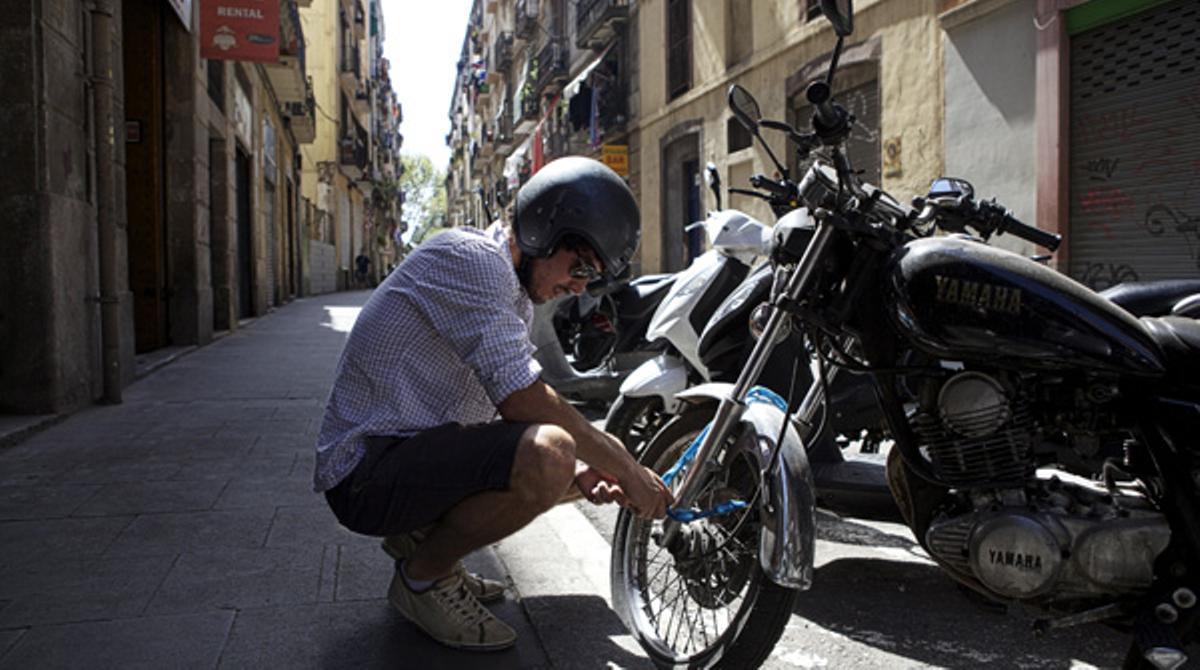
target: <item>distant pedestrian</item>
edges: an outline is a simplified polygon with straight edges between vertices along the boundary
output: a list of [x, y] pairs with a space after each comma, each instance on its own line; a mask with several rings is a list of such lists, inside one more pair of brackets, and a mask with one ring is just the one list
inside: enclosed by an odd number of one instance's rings
[[356, 270], [356, 279], [357, 283], [360, 287], [364, 287], [368, 285], [369, 268], [371, 264], [370, 258], [364, 254], [360, 254], [355, 258]]
[[461, 557], [510, 535], [572, 493], [598, 503], [617, 501], [644, 518], [662, 518], [672, 498], [669, 490], [654, 472], [637, 464], [616, 438], [596, 428], [542, 380], [528, 334], [534, 305], [562, 295], [581, 293], [593, 278], [621, 273], [636, 249], [641, 223], [633, 194], [614, 172], [590, 158], [563, 158], [548, 165], [521, 188], [511, 227], [500, 222], [485, 231], [455, 227], [417, 246], [387, 278], [363, 308], [346, 342], [318, 440], [314, 480], [342, 525], [355, 532], [383, 537], [383, 548], [397, 561], [388, 594], [390, 602], [430, 636], [449, 646], [478, 650], [503, 649], [515, 643], [516, 633], [479, 603], [503, 598], [503, 585], [465, 572]]

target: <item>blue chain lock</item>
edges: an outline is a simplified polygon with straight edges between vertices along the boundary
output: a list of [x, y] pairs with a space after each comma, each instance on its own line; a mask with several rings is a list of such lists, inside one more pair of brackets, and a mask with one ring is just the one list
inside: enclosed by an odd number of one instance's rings
[[[748, 504], [744, 501], [736, 499], [722, 502], [707, 510], [670, 508], [666, 515], [677, 521], [685, 523], [704, 518], [726, 514], [738, 509], [746, 508]], [[712, 426], [710, 421], [701, 431], [676, 462], [661, 478], [669, 486], [676, 476], [689, 466]], [[747, 391], [746, 403], [770, 403], [782, 412], [786, 413], [787, 405], [783, 398], [769, 389], [761, 386], [756, 386]]]

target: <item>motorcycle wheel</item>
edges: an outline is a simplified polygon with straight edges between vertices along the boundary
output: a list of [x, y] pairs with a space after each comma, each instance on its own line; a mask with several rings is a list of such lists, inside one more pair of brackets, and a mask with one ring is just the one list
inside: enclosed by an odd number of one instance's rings
[[621, 395], [614, 402], [608, 414], [605, 427], [605, 431], [617, 437], [631, 454], [635, 457], [639, 456], [653, 436], [664, 426], [669, 417], [664, 411], [662, 400], [658, 396], [632, 397]]
[[[689, 545], [699, 547], [696, 557], [675, 557], [653, 539], [661, 531], [662, 522], [641, 520], [624, 509], [617, 518], [612, 549], [612, 605], [631, 633], [659, 668], [756, 668], [766, 659], [786, 627], [799, 591], [782, 587], [770, 581], [759, 565], [758, 550], [761, 523], [757, 505], [725, 515], [689, 523], [700, 537]], [[673, 419], [648, 444], [639, 461], [661, 474], [671, 467], [713, 414], [711, 409], [698, 408]], [[759, 470], [742, 454], [733, 454], [704, 486], [698, 502], [703, 508], [734, 496], [750, 501], [759, 484]]]

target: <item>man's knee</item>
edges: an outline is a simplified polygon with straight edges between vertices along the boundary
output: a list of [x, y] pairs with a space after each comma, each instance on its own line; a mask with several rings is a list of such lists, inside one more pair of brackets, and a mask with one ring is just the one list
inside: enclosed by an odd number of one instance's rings
[[526, 429], [519, 441], [513, 467], [511, 487], [530, 498], [532, 502], [549, 507], [556, 502], [573, 480], [575, 468], [575, 442], [571, 435], [557, 425], [535, 424]]

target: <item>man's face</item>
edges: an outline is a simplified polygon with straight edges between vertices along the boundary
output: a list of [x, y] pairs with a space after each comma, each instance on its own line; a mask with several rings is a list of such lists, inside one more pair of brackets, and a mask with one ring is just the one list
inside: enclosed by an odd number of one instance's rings
[[600, 276], [603, 270], [602, 265], [591, 250], [577, 250], [561, 247], [550, 256], [532, 261], [529, 291], [532, 302], [539, 304], [570, 294], [578, 295], [584, 291], [591, 280]]

